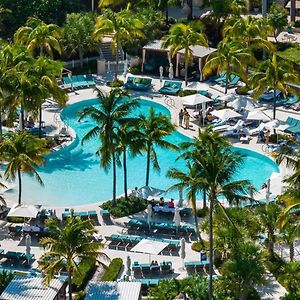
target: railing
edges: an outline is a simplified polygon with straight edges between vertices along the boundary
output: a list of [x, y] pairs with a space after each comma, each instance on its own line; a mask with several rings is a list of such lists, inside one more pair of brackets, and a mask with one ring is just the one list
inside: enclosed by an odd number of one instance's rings
[[[81, 64], [79, 59], [76, 60], [66, 61], [63, 62], [64, 67], [71, 68], [79, 67], [80, 65]], [[86, 56], [83, 60], [83, 63], [84, 65], [87, 64], [92, 61], [95, 61], [102, 58], [101, 57], [99, 54], [99, 56], [87, 57]]]

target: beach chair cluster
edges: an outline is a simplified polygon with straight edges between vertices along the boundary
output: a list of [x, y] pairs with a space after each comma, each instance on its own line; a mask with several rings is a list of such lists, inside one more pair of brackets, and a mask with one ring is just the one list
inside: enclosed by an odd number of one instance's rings
[[62, 78], [66, 89], [78, 89], [83, 88], [94, 87], [96, 84], [92, 75], [93, 74], [89, 74], [85, 75], [74, 75], [70, 78], [69, 76], [63, 76], [63, 78]]
[[[84, 220], [90, 219], [98, 222], [98, 218], [97, 213], [96, 211], [84, 211], [82, 212], [75, 212], [72, 214], [76, 217], [78, 217]], [[69, 211], [62, 213], [62, 218], [63, 220], [71, 216], [71, 212]]]
[[152, 84], [152, 79], [150, 78], [134, 77], [128, 76], [126, 83], [125, 82], [124, 87], [127, 89], [131, 89], [141, 91], [146, 91], [151, 88]]
[[169, 95], [178, 95], [178, 94], [182, 87], [182, 82], [175, 81], [171, 81], [165, 80], [162, 88], [159, 89], [159, 93]]
[[177, 234], [175, 233], [186, 235], [193, 235], [197, 232], [194, 226], [186, 225], [181, 225], [177, 227], [175, 224], [171, 223], [163, 223], [151, 222], [149, 227], [148, 222], [144, 220], [132, 219], [126, 224], [131, 228], [133, 228], [137, 230], [147, 231], [150, 229], [169, 234]]
[[265, 102], [269, 102], [273, 100], [275, 95], [275, 97], [276, 97], [280, 96], [282, 92], [280, 90], [276, 90], [274, 95], [274, 91], [270, 90], [271, 91], [267, 91], [263, 93], [260, 97], [258, 101], [260, 103]]
[[5, 254], [4, 251], [1, 247], [0, 251], [0, 255], [10, 261], [14, 261], [22, 263], [27, 262], [33, 261], [32, 260], [36, 257], [32, 253], [27, 255], [27, 254], [22, 252], [8, 251]]
[[[240, 80], [240, 77], [234, 74], [230, 74], [228, 82], [228, 87], [231, 88], [236, 86]], [[219, 85], [223, 87], [227, 86], [226, 85], [226, 72], [222, 72], [218, 77], [213, 80]]]
[[172, 263], [173, 262], [169, 261], [167, 262], [163, 262], [159, 264], [154, 263], [156, 264], [151, 263], [141, 264], [135, 261], [132, 265], [132, 269], [134, 278], [151, 278], [160, 276], [164, 276], [170, 274], [172, 274], [174, 271], [172, 267]]
[[129, 251], [136, 245], [141, 241], [144, 239], [147, 239], [153, 241], [158, 241], [163, 242], [168, 244], [168, 246], [159, 254], [162, 255], [178, 255], [179, 251], [180, 244], [179, 240], [174, 240], [155, 238], [150, 238], [139, 236], [126, 235], [118, 234], [113, 234], [105, 237], [107, 241], [110, 241], [109, 246], [108, 244], [109, 249], [123, 251]]
[[189, 276], [190, 275], [208, 275], [209, 273], [209, 261], [207, 260], [203, 261], [195, 261], [185, 262], [184, 265]]
[[159, 284], [160, 281], [164, 279], [153, 278], [155, 279], [147, 278], [135, 278], [131, 281], [134, 282], [140, 282], [142, 287], [142, 291], [144, 292], [148, 290], [148, 288], [153, 287]]
[[290, 126], [285, 130], [288, 132], [294, 134], [300, 134], [300, 120], [294, 119], [296, 118], [288, 117], [286, 121], [286, 123]]

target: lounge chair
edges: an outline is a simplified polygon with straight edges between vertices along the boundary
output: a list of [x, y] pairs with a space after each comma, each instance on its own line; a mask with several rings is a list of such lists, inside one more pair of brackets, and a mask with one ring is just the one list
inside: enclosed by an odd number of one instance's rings
[[129, 76], [128, 75], [126, 83], [124, 85], [125, 88], [130, 89], [134, 86], [133, 85], [135, 77]]
[[73, 84], [71, 79], [67, 76], [63, 76], [62, 78], [65, 86], [67, 88], [72, 88]]
[[218, 77], [213, 80], [217, 83], [219, 83], [225, 81], [226, 81], [226, 72], [224, 71], [220, 73]]
[[164, 83], [163, 87], [158, 91], [162, 94], [177, 95], [181, 89], [182, 87], [182, 83], [177, 81], [169, 81], [165, 80]]
[[133, 77], [128, 77], [127, 81], [124, 86], [125, 88], [130, 89], [136, 90], [145, 91], [151, 88], [152, 80], [151, 78]]
[[84, 77], [86, 77], [86, 80], [89, 86], [94, 86], [97, 84], [95, 82], [92, 74], [88, 74]]
[[72, 77], [72, 82], [74, 90], [76, 88], [81, 88], [82, 86], [82, 84], [78, 78], [78, 76], [74, 75]]
[[[259, 102], [270, 101], [274, 99], [274, 92], [272, 91], [268, 91], [266, 92], [262, 95], [261, 96], [259, 99]], [[275, 96], [276, 97], [278, 97], [281, 93], [281, 91], [277, 90], [276, 89]]]
[[81, 87], [89, 87], [89, 86], [88, 82], [87, 82], [85, 77], [82, 75], [78, 75], [77, 78], [78, 81], [81, 85]]
[[100, 210], [100, 214], [102, 217], [103, 222], [108, 225], [114, 224], [113, 223], [111, 219], [109, 210]]
[[288, 117], [286, 121], [287, 124], [291, 126], [286, 129], [287, 132], [295, 134], [299, 134], [300, 132], [300, 120], [290, 117]]
[[224, 134], [226, 136], [235, 136], [239, 134], [239, 132], [243, 127], [244, 121], [242, 120], [238, 120], [236, 124], [233, 126], [229, 126]]

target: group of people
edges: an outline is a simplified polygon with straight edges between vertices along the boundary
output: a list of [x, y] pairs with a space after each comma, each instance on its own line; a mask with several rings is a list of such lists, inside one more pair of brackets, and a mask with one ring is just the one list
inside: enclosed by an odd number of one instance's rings
[[182, 109], [181, 109], [179, 113], [179, 126], [186, 128], [184, 129], [189, 129], [190, 125], [189, 127], [190, 119], [190, 115], [186, 108]]
[[166, 205], [170, 208], [175, 208], [175, 205], [174, 200], [175, 199], [171, 198], [169, 203], [165, 203], [164, 198], [165, 197], [161, 197], [158, 203], [159, 206], [166, 206]]
[[261, 142], [265, 143], [267, 145], [269, 144], [270, 134], [271, 136], [270, 130], [265, 130], [267, 131], [261, 130], [259, 131], [259, 135], [258, 135]]

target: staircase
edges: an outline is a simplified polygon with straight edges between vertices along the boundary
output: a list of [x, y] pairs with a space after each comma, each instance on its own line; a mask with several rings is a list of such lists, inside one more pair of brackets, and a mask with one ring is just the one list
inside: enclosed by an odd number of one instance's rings
[[[114, 61], [116, 60], [116, 56], [114, 52], [113, 54], [112, 48], [112, 44], [111, 37], [104, 37], [100, 45], [100, 54], [101, 58], [106, 60], [107, 61]], [[124, 59], [124, 53], [122, 48], [118, 50], [119, 61]]]

